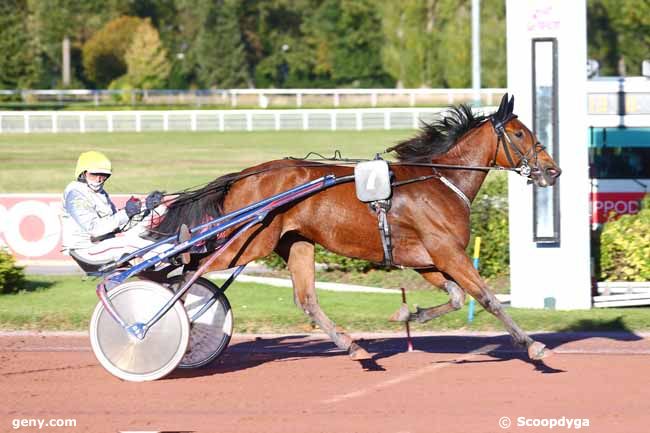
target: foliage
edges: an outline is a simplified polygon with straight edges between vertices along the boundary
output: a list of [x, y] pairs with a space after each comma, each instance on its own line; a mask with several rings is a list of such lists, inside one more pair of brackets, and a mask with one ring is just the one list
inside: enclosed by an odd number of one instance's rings
[[201, 11], [202, 23], [196, 39], [194, 51], [194, 59], [196, 63], [198, 83], [205, 88], [226, 88], [245, 87], [249, 78], [248, 67], [238, 19], [239, 17], [240, 2], [233, 0], [226, 0], [218, 2], [206, 1], [201, 2], [202, 7]]
[[21, 267], [16, 266], [15, 261], [12, 255], [4, 249], [0, 248], [0, 294], [16, 293], [25, 287], [25, 278], [23, 270]]
[[313, 51], [305, 41], [304, 22], [317, 8], [318, 4], [316, 0], [270, 0], [255, 2], [255, 8], [249, 11], [251, 19], [247, 26], [249, 44], [254, 51], [251, 56], [254, 60], [254, 76], [257, 87], [277, 87], [281, 88], [320, 87], [324, 79], [314, 69], [316, 59]]
[[109, 83], [127, 72], [127, 66], [125, 58], [126, 53], [131, 45], [137, 30], [144, 21], [136, 17], [123, 16], [109, 22], [83, 45], [83, 64], [86, 77], [100, 87], [106, 87]]
[[481, 47], [481, 83], [483, 88], [494, 88], [505, 87], [507, 83], [506, 40], [506, 19], [505, 2], [501, 0], [481, 0], [481, 7], [480, 39]]
[[433, 49], [433, 23], [433, 2], [429, 1], [425, 3], [418, 0], [407, 0], [396, 2], [389, 0], [383, 0], [381, 4], [382, 30], [385, 38], [382, 49], [382, 60], [385, 69], [397, 82], [398, 87], [417, 87], [421, 85], [435, 85], [427, 78], [431, 75], [431, 68], [437, 67], [437, 60], [432, 57], [435, 53]]
[[[72, 87], [104, 87], [128, 71], [124, 56], [138, 23], [124, 24], [130, 20], [150, 19], [168, 53], [171, 70], [169, 79], [161, 84], [172, 88], [221, 87], [392, 87], [469, 87], [471, 78], [471, 0], [137, 0], [3, 0], [0, 4], [0, 45], [3, 55], [0, 65], [0, 87], [61, 87], [62, 39], [69, 36], [71, 44]], [[641, 61], [650, 57], [650, 2], [635, 0], [587, 0], [589, 56], [601, 62], [601, 75], [617, 74], [619, 62], [624, 60], [628, 75], [638, 75]], [[501, 87], [506, 85], [505, 0], [482, 0], [481, 5], [481, 47], [482, 83], [484, 87]]]
[[40, 61], [37, 54], [35, 45], [30, 37], [30, 33], [28, 25], [28, 17], [27, 2], [23, 0], [2, 0], [0, 4], [0, 54], [0, 89], [29, 88], [39, 83]]
[[376, 2], [369, 0], [327, 0], [321, 4], [315, 12], [304, 23], [305, 40], [315, 56], [314, 73], [323, 74], [337, 86], [359, 87], [392, 86], [393, 80], [384, 72], [380, 54], [383, 38], [381, 30], [381, 20]]
[[29, 6], [31, 27], [29, 37], [36, 48], [43, 65], [43, 73], [44, 87], [60, 86], [61, 82], [62, 60], [62, 40], [66, 37], [70, 38], [71, 62], [71, 84], [78, 87], [84, 87], [90, 84], [84, 75], [83, 70], [81, 50], [85, 42], [108, 21], [119, 16], [125, 10], [124, 5], [129, 0], [113, 0], [109, 2], [102, 0], [50, 0], [46, 1], [38, 0], [26, 0]]
[[471, 230], [472, 236], [467, 251], [471, 257], [474, 251], [474, 241], [477, 236], [481, 236], [481, 246], [479, 264], [480, 273], [485, 278], [492, 278], [509, 274], [509, 236], [508, 213], [507, 180], [507, 173], [499, 172], [491, 172], [473, 202], [471, 217]]
[[630, 0], [588, 0], [588, 49], [589, 57], [600, 62], [600, 75], [619, 75], [619, 61], [625, 62], [626, 75], [640, 75], [642, 60], [650, 58], [650, 3], [646, 1]]
[[[404, 87], [469, 87], [471, 83], [471, 5], [469, 1], [447, 0], [432, 1], [408, 0], [398, 2], [384, 0], [381, 13], [384, 38], [382, 53], [384, 69]], [[484, 0], [481, 7], [481, 53], [482, 75], [484, 87], [490, 86], [497, 87], [505, 86], [506, 77], [505, 56], [505, 3], [499, 0]]]
[[145, 19], [136, 30], [136, 33], [131, 43], [124, 56], [127, 66], [126, 81], [136, 88], [147, 89], [153, 89], [163, 87], [171, 69], [171, 65], [167, 58], [167, 52], [161, 43], [158, 32], [151, 24], [150, 19]]
[[600, 279], [610, 281], [650, 281], [650, 195], [646, 195], [639, 212], [634, 215], [623, 215], [619, 219], [607, 222], [604, 226], [600, 241]]
[[123, 105], [129, 105], [134, 103], [134, 100], [137, 96], [133, 94], [134, 87], [130, 82], [129, 78], [127, 74], [126, 74], [114, 80], [113, 80], [109, 86], [109, 90], [120, 90], [121, 92], [112, 95], [112, 100], [116, 103]]
[[472, 68], [471, 49], [471, 5], [469, 1], [458, 2], [454, 0], [439, 1], [440, 15], [438, 19], [439, 29], [436, 33], [435, 45], [437, 52], [437, 60], [441, 65], [440, 75], [430, 77], [431, 81], [441, 82], [444, 87], [471, 87]]

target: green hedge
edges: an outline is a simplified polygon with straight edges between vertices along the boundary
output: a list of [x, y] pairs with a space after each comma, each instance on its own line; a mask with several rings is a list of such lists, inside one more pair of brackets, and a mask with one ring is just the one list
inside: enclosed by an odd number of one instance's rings
[[599, 279], [609, 281], [650, 281], [650, 195], [646, 195], [642, 203], [640, 211], [634, 215], [625, 215], [616, 220], [610, 221], [605, 224], [600, 238], [600, 272]]
[[[480, 263], [481, 275], [488, 278], [509, 274], [508, 204], [507, 199], [507, 174], [495, 172], [490, 174], [473, 203], [471, 219], [472, 229], [472, 239], [468, 248], [468, 253], [473, 254], [474, 236], [481, 236], [482, 240]], [[328, 251], [317, 245], [316, 250], [316, 262], [325, 264], [329, 267], [348, 272], [365, 272], [372, 269], [383, 269], [381, 265], [363, 260], [353, 259], [341, 256]], [[275, 269], [285, 268], [285, 262], [278, 256], [274, 254], [262, 260], [268, 266]]]
[[481, 236], [481, 245], [479, 261], [480, 274], [485, 278], [492, 278], [509, 275], [509, 233], [508, 216], [507, 173], [503, 172], [491, 172], [488, 176], [472, 205], [471, 222], [471, 238], [468, 248], [468, 254], [473, 257], [475, 237]]
[[25, 287], [25, 276], [21, 267], [16, 266], [13, 256], [0, 247], [0, 294], [16, 293]]

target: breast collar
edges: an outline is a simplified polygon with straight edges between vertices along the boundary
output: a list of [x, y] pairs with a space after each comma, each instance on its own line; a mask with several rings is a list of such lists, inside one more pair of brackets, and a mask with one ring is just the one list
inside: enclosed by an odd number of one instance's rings
[[465, 204], [469, 211], [471, 208], [471, 203], [469, 199], [459, 187], [458, 187], [448, 179], [440, 174], [438, 178], [441, 182], [454, 192]]

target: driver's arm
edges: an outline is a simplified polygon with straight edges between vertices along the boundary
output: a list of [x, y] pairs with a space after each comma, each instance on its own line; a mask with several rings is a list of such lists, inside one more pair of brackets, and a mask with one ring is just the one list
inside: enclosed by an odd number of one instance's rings
[[129, 219], [124, 209], [120, 210], [112, 215], [100, 217], [91, 202], [79, 192], [73, 190], [66, 195], [65, 202], [65, 210], [80, 226], [94, 238], [96, 238], [116, 231], [127, 223]]

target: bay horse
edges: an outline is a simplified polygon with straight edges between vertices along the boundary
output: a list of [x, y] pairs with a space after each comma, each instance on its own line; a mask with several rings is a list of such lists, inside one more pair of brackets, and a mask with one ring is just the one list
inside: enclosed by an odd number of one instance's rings
[[[431, 123], [424, 123], [419, 134], [386, 150], [395, 154], [397, 161], [390, 164], [394, 185], [388, 219], [392, 229], [393, 260], [397, 266], [414, 269], [432, 285], [447, 291], [450, 302], [411, 313], [404, 304], [393, 316], [392, 320], [424, 322], [463, 307], [466, 292], [502, 322], [516, 344], [526, 347], [530, 359], [540, 359], [552, 353], [541, 343], [534, 341], [511, 319], [474, 267], [466, 252], [470, 236], [470, 202], [474, 200], [490, 168], [515, 170], [540, 187], [554, 184], [561, 171], [531, 131], [513, 113], [514, 99], [505, 94], [497, 111], [489, 116], [474, 114], [468, 106], [451, 107], [445, 115]], [[344, 332], [340, 332], [319, 306], [315, 286], [314, 245], [319, 244], [331, 251], [344, 256], [380, 262], [385, 258], [375, 212], [356, 198], [354, 183], [342, 183], [277, 209], [268, 215], [262, 224], [251, 228], [229, 246], [210, 266], [209, 270], [222, 270], [245, 264], [275, 252], [287, 262], [294, 289], [294, 301], [335, 343], [355, 360], [369, 359], [369, 354]], [[353, 167], [334, 162], [322, 163], [312, 161], [286, 159], [269, 162], [221, 177], [202, 188], [180, 194], [171, 204], [153, 234], [163, 235], [177, 232], [182, 223], [192, 227], [325, 175], [347, 176], [353, 172]]]

